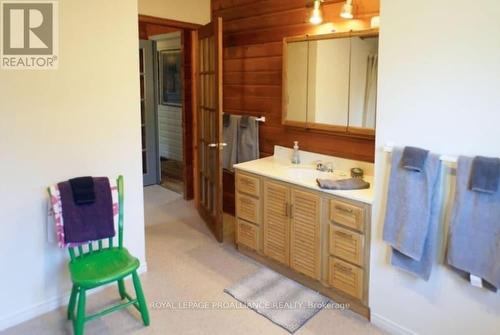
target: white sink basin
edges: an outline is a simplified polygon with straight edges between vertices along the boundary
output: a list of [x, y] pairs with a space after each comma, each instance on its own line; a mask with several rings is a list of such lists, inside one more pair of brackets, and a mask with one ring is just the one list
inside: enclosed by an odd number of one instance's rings
[[339, 179], [347, 177], [347, 173], [342, 171], [326, 172], [316, 170], [316, 168], [312, 166], [297, 166], [291, 166], [286, 169], [286, 176], [294, 180], [316, 180], [317, 178], [324, 179]]

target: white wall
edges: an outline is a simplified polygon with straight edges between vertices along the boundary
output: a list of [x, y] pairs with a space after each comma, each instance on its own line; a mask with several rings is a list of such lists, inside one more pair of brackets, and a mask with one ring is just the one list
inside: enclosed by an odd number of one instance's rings
[[171, 19], [181, 21], [192, 23], [203, 24], [210, 22], [211, 12], [211, 0], [181, 0], [183, 1], [175, 0], [138, 0], [138, 8], [140, 14]]
[[390, 266], [388, 248], [381, 240], [382, 233], [388, 166], [382, 148], [386, 142], [391, 141], [401, 145], [414, 145], [428, 148], [438, 153], [500, 156], [498, 141], [500, 118], [500, 38], [500, 3], [496, 0], [461, 1], [451, 0], [427, 0], [417, 1], [383, 0], [381, 11], [380, 57], [376, 152], [376, 179], [375, 183], [377, 202], [374, 208], [370, 294], [370, 302], [373, 322], [400, 333], [437, 334], [498, 334], [500, 327], [500, 302], [499, 295], [470, 286], [458, 276], [442, 265], [442, 257], [434, 269], [429, 283], [416, 279]]
[[145, 261], [143, 204], [141, 162], [138, 51], [137, 0], [61, 0], [59, 7], [60, 16], [59, 69], [51, 71], [0, 71], [0, 190], [0, 263], [2, 268], [0, 291], [0, 329], [55, 307], [68, 292], [70, 285], [67, 268], [68, 252], [46, 242], [46, 187], [50, 184], [76, 176], [87, 175], [125, 175], [125, 244], [134, 255]]

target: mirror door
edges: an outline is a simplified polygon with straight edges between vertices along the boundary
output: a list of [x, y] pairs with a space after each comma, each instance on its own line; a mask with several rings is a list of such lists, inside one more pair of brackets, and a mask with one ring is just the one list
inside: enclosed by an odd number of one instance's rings
[[197, 162], [197, 207], [200, 214], [218, 241], [222, 242], [223, 234], [222, 211], [222, 151], [224, 147], [222, 140], [222, 19], [220, 17], [197, 31], [197, 67], [196, 78], [198, 90], [196, 103], [197, 107], [197, 149], [198, 153]]

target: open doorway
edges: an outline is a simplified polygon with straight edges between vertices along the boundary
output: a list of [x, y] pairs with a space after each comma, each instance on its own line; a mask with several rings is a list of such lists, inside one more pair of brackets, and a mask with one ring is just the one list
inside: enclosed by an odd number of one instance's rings
[[192, 135], [193, 121], [192, 98], [192, 41], [191, 32], [199, 27], [199, 25], [148, 16], [139, 15], [139, 20], [141, 95], [141, 119], [143, 172], [144, 186], [156, 185], [181, 195], [186, 200], [192, 199], [194, 195], [193, 184], [193, 140]]
[[157, 102], [156, 100], [157, 122], [157, 133], [158, 153], [160, 162], [159, 181], [159, 185], [165, 188], [180, 194], [184, 193], [184, 156], [183, 129], [182, 117], [183, 111], [183, 88], [184, 86], [182, 74], [183, 58], [183, 52], [181, 44], [181, 30], [169, 33], [150, 37], [155, 41], [154, 45], [155, 57]]
[[[184, 189], [183, 195], [186, 200], [195, 198], [194, 206], [217, 240], [234, 241], [234, 217], [222, 214], [223, 200], [223, 186], [221, 154], [224, 148], [222, 136], [222, 85], [223, 77], [222, 20], [219, 18], [204, 26], [139, 15], [139, 25], [140, 45], [150, 45], [151, 55], [143, 59], [153, 59], [153, 84], [143, 85], [141, 92], [147, 96], [149, 86], [155, 90], [153, 101], [144, 103], [146, 115], [143, 127], [143, 156], [144, 186], [153, 185], [145, 188], [145, 202], [146, 216], [156, 208], [172, 206], [178, 210], [190, 205], [179, 200], [180, 196], [172, 190], [171, 186]], [[174, 134], [164, 134], [175, 127], [179, 133], [178, 123], [179, 119], [172, 121], [173, 114], [179, 115], [179, 109], [182, 110], [182, 137], [176, 136], [177, 143], [182, 143], [181, 154], [168, 144], [167, 138], [171, 140]], [[234, 208], [234, 195], [227, 205]], [[155, 157], [156, 161], [151, 167], [151, 157]], [[146, 222], [156, 222], [154, 217]], [[141, 73], [141, 80], [147, 77]]]

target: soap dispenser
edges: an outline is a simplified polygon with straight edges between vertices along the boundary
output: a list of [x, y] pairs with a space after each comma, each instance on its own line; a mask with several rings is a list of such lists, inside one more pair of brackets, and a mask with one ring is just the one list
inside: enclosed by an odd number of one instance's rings
[[299, 148], [298, 141], [294, 141], [293, 151], [292, 158], [292, 164], [300, 164]]

